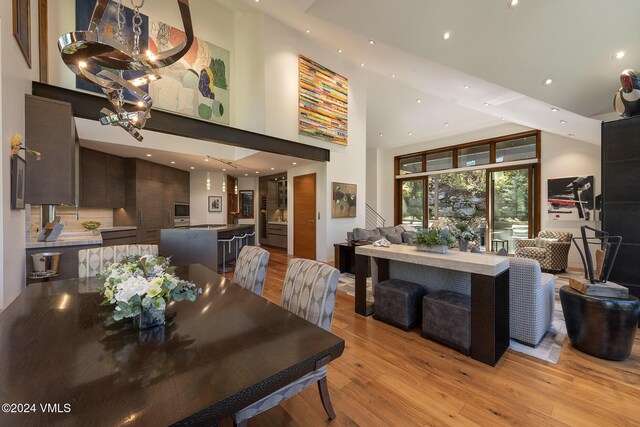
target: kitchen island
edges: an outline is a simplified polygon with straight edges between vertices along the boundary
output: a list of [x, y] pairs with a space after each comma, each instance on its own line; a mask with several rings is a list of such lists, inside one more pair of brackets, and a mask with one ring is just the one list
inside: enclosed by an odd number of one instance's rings
[[[182, 265], [199, 263], [216, 272], [225, 260], [226, 267], [236, 257], [236, 246], [238, 251], [244, 244], [255, 245], [255, 224], [233, 224], [229, 225], [217, 224], [204, 224], [194, 226], [161, 230], [159, 253], [164, 256], [171, 256], [171, 263], [175, 265]], [[236, 237], [235, 241], [222, 245], [221, 239], [228, 239]], [[241, 235], [246, 237], [240, 239]]]
[[480, 254], [451, 250], [445, 254], [418, 251], [415, 246], [401, 245], [392, 245], [388, 248], [369, 246], [356, 246], [355, 312], [362, 315], [370, 315], [375, 311], [375, 305], [366, 303], [366, 288], [367, 262], [370, 257], [373, 270], [377, 270], [377, 283], [393, 278], [405, 280], [421, 284], [431, 291], [442, 289], [452, 290], [471, 296], [471, 340], [470, 357], [494, 367], [509, 345], [509, 257]]

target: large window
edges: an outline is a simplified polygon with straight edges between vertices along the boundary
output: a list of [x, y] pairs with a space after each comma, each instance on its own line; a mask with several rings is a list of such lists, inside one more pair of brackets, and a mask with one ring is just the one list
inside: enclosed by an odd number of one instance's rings
[[533, 210], [539, 203], [539, 131], [525, 133], [403, 156], [396, 157], [397, 184], [396, 189], [396, 223], [409, 224], [415, 227], [448, 226], [454, 218], [464, 218], [473, 224], [480, 244], [488, 250], [496, 250], [503, 246], [513, 253], [515, 240], [534, 236], [539, 230], [539, 212]]

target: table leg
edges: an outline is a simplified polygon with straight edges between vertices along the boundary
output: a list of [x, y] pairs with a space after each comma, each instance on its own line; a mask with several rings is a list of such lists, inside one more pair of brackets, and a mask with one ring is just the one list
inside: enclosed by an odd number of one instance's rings
[[494, 367], [509, 346], [509, 271], [507, 270], [495, 277], [477, 274], [471, 274], [471, 343], [470, 356], [474, 359]]
[[367, 283], [366, 283], [369, 257], [365, 255], [361, 255], [355, 254], [355, 313], [365, 316], [373, 315], [373, 304], [367, 303], [366, 297], [367, 291]]

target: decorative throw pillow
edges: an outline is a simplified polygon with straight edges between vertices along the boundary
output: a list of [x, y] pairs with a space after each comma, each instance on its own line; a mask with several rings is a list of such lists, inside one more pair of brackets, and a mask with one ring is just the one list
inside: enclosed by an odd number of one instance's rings
[[355, 240], [364, 240], [373, 241], [378, 240], [381, 236], [380, 232], [376, 229], [371, 230], [360, 228], [355, 228], [353, 231], [353, 235]]
[[401, 234], [403, 242], [408, 244], [411, 245], [413, 244], [413, 238], [414, 238], [416, 233], [412, 232], [406, 232], [406, 231], [402, 233]]
[[416, 228], [409, 225], [402, 225], [403, 228], [405, 232], [417, 232], [417, 230]]
[[385, 236], [387, 234], [396, 232], [395, 227], [378, 227], [377, 229], [381, 235]]
[[402, 235], [401, 233], [389, 233], [385, 235], [385, 237], [386, 239], [393, 244], [400, 244], [403, 242]]
[[536, 243], [536, 247], [542, 248], [546, 248], [549, 244], [554, 242], [558, 242], [558, 239], [552, 238], [544, 238], [536, 237], [535, 241]]

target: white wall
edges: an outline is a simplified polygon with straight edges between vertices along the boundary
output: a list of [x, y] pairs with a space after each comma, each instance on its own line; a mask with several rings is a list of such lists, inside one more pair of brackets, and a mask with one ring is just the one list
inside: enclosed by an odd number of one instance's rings
[[10, 195], [10, 173], [9, 150], [11, 137], [16, 133], [24, 134], [24, 94], [31, 93], [31, 80], [37, 80], [38, 61], [37, 0], [30, 0], [31, 16], [31, 70], [27, 65], [12, 33], [12, 1], [3, 1], [0, 7], [0, 93], [2, 101], [0, 118], [2, 130], [0, 148], [0, 180], [2, 187], [0, 202], [0, 236], [2, 243], [0, 254], [2, 265], [0, 276], [0, 307], [5, 308], [25, 287], [25, 243], [26, 227], [24, 210], [11, 210], [9, 205]]
[[[222, 193], [222, 184], [227, 177], [222, 173], [216, 172], [190, 172], [190, 222], [192, 225], [215, 224], [227, 224], [227, 219], [226, 215], [227, 209], [227, 193]], [[208, 196], [222, 196], [222, 212], [208, 212]], [[207, 179], [210, 179], [210, 189], [207, 191]]]
[[[600, 222], [556, 221], [547, 220], [546, 209], [547, 179], [560, 177], [590, 175], [594, 175], [595, 183], [595, 195], [600, 194], [601, 159], [600, 146], [577, 140], [573, 138], [567, 138], [542, 131], [541, 138], [541, 230], [571, 231], [576, 237], [579, 233], [581, 225], [600, 226]], [[394, 157], [400, 155], [470, 142], [527, 131], [532, 129], [513, 124], [505, 124], [498, 126], [484, 129], [439, 140], [425, 142], [388, 150], [382, 150], [377, 154], [379, 173], [367, 173], [368, 186], [378, 186], [376, 203], [379, 211], [389, 224], [394, 220], [394, 195], [393, 191]], [[569, 267], [583, 268], [576, 250], [572, 246], [569, 258]], [[369, 191], [372, 198], [374, 193]]]
[[[317, 259], [324, 261], [333, 260], [333, 243], [344, 241], [347, 232], [356, 227], [364, 226], [366, 189], [366, 88], [360, 70], [352, 64], [341, 59], [336, 53], [314, 43], [299, 32], [292, 29], [269, 17], [265, 17], [264, 25], [265, 79], [265, 133], [275, 136], [331, 150], [331, 161], [325, 164], [318, 164], [303, 168], [292, 168], [288, 170], [289, 188], [288, 196], [289, 216], [289, 252], [293, 254], [293, 176], [315, 172], [317, 176], [317, 208], [320, 218], [317, 222]], [[298, 54], [306, 56], [349, 79], [348, 146], [343, 146], [303, 136], [298, 135]], [[330, 203], [330, 190], [332, 181], [356, 184], [358, 193], [356, 218], [331, 218]]]

